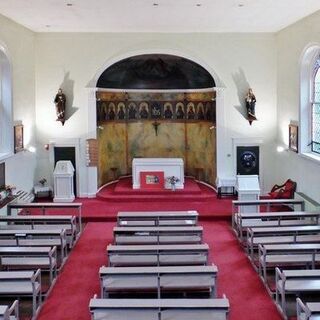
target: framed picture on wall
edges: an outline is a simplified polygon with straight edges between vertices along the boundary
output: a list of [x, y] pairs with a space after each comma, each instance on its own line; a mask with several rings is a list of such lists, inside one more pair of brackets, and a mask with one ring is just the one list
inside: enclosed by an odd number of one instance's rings
[[14, 152], [16, 153], [24, 150], [23, 135], [23, 125], [15, 125], [14, 128]]
[[289, 149], [295, 152], [298, 152], [298, 126], [294, 124], [289, 124]]

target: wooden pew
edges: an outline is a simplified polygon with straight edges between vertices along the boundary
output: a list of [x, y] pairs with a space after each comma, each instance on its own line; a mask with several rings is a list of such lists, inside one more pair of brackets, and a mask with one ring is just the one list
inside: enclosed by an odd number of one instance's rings
[[216, 297], [216, 279], [218, 270], [216, 266], [193, 266], [171, 267], [139, 267], [113, 268], [102, 266], [99, 271], [101, 287], [101, 297], [108, 298], [110, 294], [124, 294], [142, 292], [154, 293], [158, 295], [158, 298], [163, 298], [162, 294], [168, 292], [186, 293], [187, 292], [203, 292], [212, 297]]
[[117, 225], [120, 226], [134, 226], [132, 227], [141, 226], [188, 226], [197, 225], [198, 221], [198, 212], [196, 211], [149, 211], [151, 212], [145, 211], [140, 212], [119, 212], [117, 216]]
[[82, 230], [82, 203], [50, 203], [52, 202], [44, 203], [26, 203], [17, 201], [13, 201], [7, 205], [7, 216], [11, 216], [12, 214], [12, 210], [14, 209], [18, 210], [23, 209], [29, 210], [27, 209], [40, 209], [42, 213], [42, 215], [46, 215], [46, 210], [49, 209], [62, 209], [60, 210], [76, 209], [78, 212], [77, 219], [77, 228], [79, 236]]
[[41, 288], [41, 273], [39, 268], [37, 271], [4, 271], [0, 272], [0, 296], [7, 297], [15, 297], [32, 296], [32, 310], [33, 318], [35, 318], [41, 304], [42, 299]]
[[107, 249], [108, 261], [108, 265], [112, 267], [148, 266], [160, 266], [203, 265], [207, 265], [209, 248], [207, 244], [197, 244], [195, 245], [131, 245], [127, 246], [119, 245], [108, 245]]
[[0, 320], [19, 320], [19, 304], [18, 300], [15, 300], [10, 307], [6, 305], [0, 305]]
[[238, 213], [234, 218], [234, 230], [242, 242], [243, 238], [243, 235], [247, 228], [258, 227], [288, 226], [309, 225], [315, 225], [319, 224], [320, 212], [313, 212], [291, 211], [286, 212], [252, 213]]
[[49, 269], [50, 281], [51, 285], [54, 279], [57, 275], [57, 252], [56, 247], [22, 247], [17, 246], [13, 247], [0, 247], [0, 257], [1, 267], [9, 269], [13, 268], [21, 270], [32, 270], [40, 268], [42, 270]]
[[296, 299], [297, 316], [297, 320], [319, 320], [320, 318], [320, 302], [311, 302], [303, 303], [301, 299], [299, 298]]
[[[288, 238], [291, 242], [296, 242], [296, 237], [303, 235], [313, 235], [320, 236], [320, 225], [310, 225], [306, 226], [302, 226], [280, 227], [271, 227], [249, 228], [247, 230], [247, 239], [246, 241], [248, 253], [253, 261], [254, 250], [254, 246], [255, 247], [264, 240], [264, 237], [268, 241], [270, 237], [274, 239], [274, 243], [277, 243], [277, 236], [283, 236], [284, 239], [278, 238], [280, 244], [282, 240], [287, 241]], [[292, 239], [290, 239], [291, 235]], [[285, 237], [288, 236], [289, 238]], [[272, 241], [272, 239], [269, 240]]]
[[131, 244], [193, 244], [202, 242], [202, 235], [203, 229], [201, 226], [179, 227], [159, 227], [114, 227], [113, 231], [115, 244], [124, 244], [122, 245]]
[[167, 319], [176, 320], [214, 320], [226, 320], [230, 307], [228, 299], [224, 298], [214, 299], [98, 299], [94, 298], [90, 300], [89, 306], [90, 312], [92, 316], [92, 320], [104, 319], [113, 320], [163, 320]]
[[271, 207], [274, 206], [284, 206], [282, 205], [290, 206], [294, 208], [297, 206], [299, 207], [300, 211], [305, 211], [305, 205], [303, 200], [291, 199], [263, 199], [261, 200], [233, 200], [232, 203], [232, 214], [233, 212], [232, 219], [233, 223], [232, 224], [234, 227], [234, 219], [237, 214], [237, 209], [238, 209], [242, 206], [265, 206], [267, 210], [267, 212], [270, 212]]
[[259, 252], [258, 267], [259, 273], [270, 292], [271, 291], [267, 283], [267, 268], [298, 266], [306, 267], [307, 266], [315, 268], [316, 262], [320, 262], [320, 243], [315, 243], [313, 244], [285, 244], [259, 245]]
[[78, 235], [77, 227], [76, 218], [75, 216], [57, 216], [59, 215], [52, 216], [32, 215], [25, 216], [0, 216], [0, 222], [5, 222], [6, 224], [0, 225], [0, 229], [20, 230], [29, 229], [40, 230], [61, 229], [61, 230], [65, 229], [66, 231], [68, 242], [71, 248], [76, 240]]
[[61, 249], [61, 256], [62, 262], [67, 255], [67, 246], [66, 231], [58, 229], [52, 229], [50, 230], [0, 230], [0, 247], [3, 246], [3, 243], [8, 243], [10, 239], [16, 241], [16, 245], [27, 246], [37, 246], [42, 243], [42, 246], [54, 246], [57, 241], [59, 246]]
[[304, 293], [313, 294], [319, 294], [320, 290], [320, 270], [284, 270], [280, 271], [280, 269], [276, 267], [276, 303], [278, 308], [283, 315], [286, 320], [288, 318], [287, 309], [287, 295], [298, 295]]

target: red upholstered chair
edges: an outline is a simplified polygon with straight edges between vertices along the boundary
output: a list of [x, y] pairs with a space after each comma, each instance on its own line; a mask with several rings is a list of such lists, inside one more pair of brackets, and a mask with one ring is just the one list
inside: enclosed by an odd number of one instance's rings
[[294, 198], [294, 193], [296, 190], [296, 182], [295, 182], [290, 179], [289, 179], [282, 185], [277, 185], [277, 184], [272, 188], [270, 193], [269, 194], [271, 199], [290, 199]]

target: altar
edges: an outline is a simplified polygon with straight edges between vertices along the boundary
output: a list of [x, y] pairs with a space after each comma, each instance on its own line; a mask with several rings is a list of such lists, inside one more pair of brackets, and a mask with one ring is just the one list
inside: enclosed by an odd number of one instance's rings
[[165, 180], [169, 177], [176, 177], [178, 180], [175, 185], [176, 189], [184, 189], [184, 164], [183, 159], [179, 158], [134, 158], [132, 164], [132, 171], [133, 189], [139, 189], [143, 187], [154, 186], [158, 186], [167, 189], [171, 189], [171, 185]]

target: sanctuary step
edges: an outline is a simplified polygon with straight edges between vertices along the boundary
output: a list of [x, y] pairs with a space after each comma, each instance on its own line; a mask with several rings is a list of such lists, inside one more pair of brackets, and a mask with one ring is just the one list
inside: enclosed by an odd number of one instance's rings
[[137, 190], [132, 188], [132, 179], [129, 177], [125, 177], [114, 183], [103, 187], [97, 194], [97, 198], [101, 200], [120, 202], [127, 201], [125, 202], [154, 201], [185, 201], [189, 200], [196, 201], [209, 201], [216, 198], [216, 193], [211, 189], [203, 185], [199, 184], [192, 178], [185, 178], [185, 188], [182, 190], [170, 191], [172, 190]]

